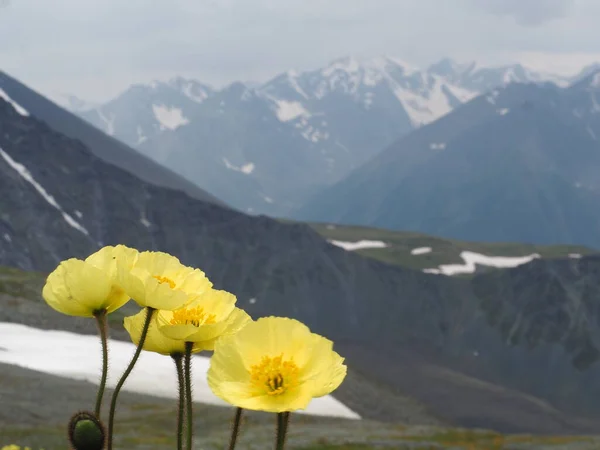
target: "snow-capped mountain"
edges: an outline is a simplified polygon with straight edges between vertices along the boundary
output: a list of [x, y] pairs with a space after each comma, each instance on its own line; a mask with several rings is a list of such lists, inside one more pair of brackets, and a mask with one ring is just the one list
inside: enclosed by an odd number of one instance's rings
[[480, 67], [474, 63], [461, 65], [447, 58], [423, 70], [393, 57], [380, 57], [364, 60], [348, 57], [333, 61], [324, 68], [305, 72], [287, 71], [261, 85], [252, 87], [237, 82], [218, 91], [195, 81], [178, 78], [165, 82], [133, 86], [120, 96], [104, 105], [78, 114], [92, 124], [169, 167], [235, 207], [248, 212], [284, 215], [320, 189], [341, 179], [399, 138], [415, 129], [433, 122], [483, 92], [514, 82], [553, 82], [563, 86], [567, 80], [558, 76], [538, 73], [517, 65], [496, 68]]
[[423, 232], [456, 239], [521, 242], [541, 244], [578, 244], [599, 248], [600, 214], [596, 205], [600, 200], [600, 71], [567, 88], [561, 88], [551, 84], [508, 84], [476, 98], [439, 120], [405, 136], [339, 182], [321, 191], [294, 214], [295, 218], [308, 221], [338, 223]]
[[175, 130], [179, 127], [189, 123], [187, 116], [193, 112], [195, 107], [213, 94], [213, 90], [208, 86], [192, 80], [188, 80], [178, 77], [165, 82], [154, 82], [148, 85], [133, 85], [121, 95], [106, 104], [85, 110], [77, 109], [64, 105], [69, 109], [99, 128], [106, 133], [117, 138], [128, 145], [135, 147], [167, 130]]

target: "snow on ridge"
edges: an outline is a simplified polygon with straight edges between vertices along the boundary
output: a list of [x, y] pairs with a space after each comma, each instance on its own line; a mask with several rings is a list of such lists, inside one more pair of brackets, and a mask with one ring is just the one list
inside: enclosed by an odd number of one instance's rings
[[9, 97], [7, 93], [2, 89], [0, 87], [0, 97], [10, 104], [16, 111], [19, 114], [26, 117], [30, 115], [28, 111]]
[[433, 250], [432, 249], [431, 247], [419, 247], [421, 248], [416, 248], [412, 250], [411, 251], [411, 255], [420, 255], [429, 253]]
[[582, 255], [577, 253], [570, 253], [568, 256], [569, 258], [574, 259], [578, 259], [582, 258]]
[[297, 80], [297, 78], [298, 74], [293, 70], [291, 70], [286, 73], [290, 86], [300, 95], [306, 99], [309, 99], [309, 97], [299, 84]]
[[500, 115], [504, 115], [509, 114], [507, 113], [511, 110], [508, 108], [500, 108], [502, 109], [498, 109], [497, 112]]
[[595, 74], [594, 74], [589, 87], [600, 88], [600, 72], [599, 72]]
[[115, 135], [115, 128], [114, 124], [115, 120], [115, 116], [113, 113], [110, 118], [106, 117], [102, 111], [101, 107], [100, 107], [96, 109], [96, 111], [100, 119], [104, 122], [106, 129], [105, 128], [105, 133], [111, 136]]
[[[0, 322], [0, 334], [3, 338], [0, 354], [0, 362], [69, 379], [86, 381], [98, 385], [101, 368], [101, 354], [100, 343], [97, 336], [79, 334], [56, 330], [42, 330], [20, 324]], [[171, 358], [155, 353], [143, 351], [123, 390], [162, 398], [177, 398], [177, 379]], [[206, 377], [210, 359], [205, 356], [193, 355], [192, 382], [195, 402], [223, 406], [230, 406], [213, 394], [208, 385]], [[109, 339], [110, 361], [107, 383], [107, 388], [114, 388], [119, 378], [129, 363], [135, 347], [132, 343]], [[360, 419], [359, 415], [330, 395], [312, 400], [306, 410], [296, 412], [311, 415]], [[40, 342], [44, 342], [44, 351], [40, 353]]]
[[335, 240], [329, 240], [330, 243], [334, 245], [342, 248], [348, 251], [353, 251], [362, 249], [381, 248], [385, 248], [389, 246], [383, 241], [367, 240], [362, 240], [355, 242], [351, 242]]
[[339, 70], [344, 71], [350, 73], [354, 73], [360, 70], [360, 64], [356, 58], [352, 57], [347, 57], [349, 58], [344, 58], [334, 61], [327, 67], [321, 70], [321, 74], [326, 77], [330, 76], [335, 72]]
[[463, 264], [453, 264], [441, 265], [437, 268], [424, 269], [423, 272], [427, 273], [448, 275], [449, 276], [460, 274], [474, 273], [476, 269], [476, 265], [480, 265], [498, 268], [513, 268], [530, 262], [534, 259], [540, 258], [540, 254], [535, 254], [519, 257], [512, 257], [490, 256], [485, 255], [469, 251], [463, 251], [460, 255], [464, 262]]
[[430, 149], [435, 150], [444, 150], [446, 147], [446, 143], [431, 143], [430, 145]]
[[239, 167], [232, 164], [231, 164], [227, 158], [223, 157], [222, 159], [228, 169], [244, 173], [245, 174], [249, 174], [253, 172], [255, 168], [255, 167], [254, 163], [247, 163]]
[[32, 175], [26, 167], [12, 159], [10, 155], [9, 155], [0, 148], [0, 155], [23, 179], [32, 185], [45, 200], [62, 214], [63, 218], [67, 224], [76, 229], [87, 236], [89, 235], [88, 231], [71, 216], [63, 210], [63, 209], [57, 202], [52, 195], [51, 195], [34, 179]]
[[189, 120], [184, 116], [181, 109], [174, 107], [168, 107], [164, 105], [152, 105], [152, 109], [155, 117], [160, 124], [162, 129], [174, 130], [181, 126], [189, 124]]

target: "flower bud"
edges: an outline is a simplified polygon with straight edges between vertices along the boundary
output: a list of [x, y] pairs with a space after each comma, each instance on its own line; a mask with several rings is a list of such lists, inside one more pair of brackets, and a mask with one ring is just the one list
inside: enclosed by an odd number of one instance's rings
[[74, 450], [103, 450], [106, 439], [106, 433], [104, 427], [98, 418], [92, 413], [83, 411], [73, 415], [69, 423], [68, 432], [70, 444]]

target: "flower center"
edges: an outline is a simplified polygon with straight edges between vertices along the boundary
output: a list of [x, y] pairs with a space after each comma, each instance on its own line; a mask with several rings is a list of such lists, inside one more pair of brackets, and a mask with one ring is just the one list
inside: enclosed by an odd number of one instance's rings
[[279, 395], [284, 393], [289, 389], [293, 388], [297, 383], [299, 369], [293, 360], [284, 361], [282, 355], [272, 358], [267, 356], [263, 357], [260, 363], [251, 367], [250, 370], [251, 383], [256, 387], [262, 391], [266, 391], [266, 395]]
[[211, 324], [216, 323], [216, 317], [214, 314], [210, 314], [206, 313], [202, 307], [197, 307], [193, 308], [184, 308], [177, 310], [173, 312], [173, 316], [170, 322], [173, 325], [179, 325], [190, 324], [199, 327], [200, 325]]
[[174, 289], [176, 285], [174, 281], [166, 277], [155, 275], [152, 277], [155, 278], [159, 283], [160, 284], [167, 283], [171, 289]]

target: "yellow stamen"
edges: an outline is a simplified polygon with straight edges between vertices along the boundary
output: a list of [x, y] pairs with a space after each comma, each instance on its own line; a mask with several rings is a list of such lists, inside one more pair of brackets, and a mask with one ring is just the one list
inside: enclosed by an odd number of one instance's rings
[[172, 280], [166, 277], [156, 275], [152, 277], [155, 278], [160, 284], [167, 283], [171, 289], [174, 289], [176, 287], [176, 283]]
[[216, 323], [216, 316], [212, 314], [205, 313], [203, 307], [197, 307], [193, 308], [184, 308], [177, 310], [173, 312], [173, 317], [170, 322], [173, 325], [191, 324], [197, 327], [201, 325], [210, 324]]
[[272, 358], [267, 356], [263, 357], [261, 363], [254, 365], [250, 368], [250, 372], [251, 382], [255, 387], [269, 395], [279, 395], [284, 393], [289, 389], [293, 388], [297, 383], [299, 369], [293, 360], [284, 361], [282, 355]]

